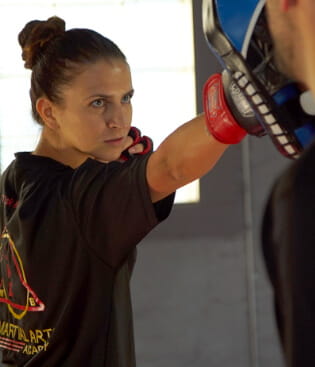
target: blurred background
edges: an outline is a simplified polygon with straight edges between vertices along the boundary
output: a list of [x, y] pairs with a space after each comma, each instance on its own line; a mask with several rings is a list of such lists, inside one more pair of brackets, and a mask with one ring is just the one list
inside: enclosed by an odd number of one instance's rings
[[[178, 192], [175, 207], [169, 219], [146, 237], [138, 247], [138, 260], [132, 282], [134, 316], [138, 367], [228, 367], [282, 367], [283, 363], [275, 326], [271, 291], [262, 259], [260, 241], [260, 228], [264, 206], [274, 179], [290, 162], [278, 153], [267, 137], [263, 138], [248, 137], [239, 145], [230, 147], [216, 167], [199, 181], [194, 182]], [[207, 47], [202, 31], [201, 0], [22, 0], [0, 0], [0, 30], [1, 38], [0, 79], [0, 162], [2, 171], [14, 157], [14, 152], [33, 150], [39, 135], [39, 127], [32, 121], [28, 96], [30, 72], [24, 69], [17, 35], [28, 21], [58, 15], [66, 21], [67, 28], [92, 28], [114, 41], [125, 53], [132, 69], [135, 94], [133, 100], [134, 112], [133, 125], [139, 127], [143, 133], [152, 137], [156, 147], [170, 132], [202, 110], [201, 96], [203, 84], [210, 75], [222, 69]]]

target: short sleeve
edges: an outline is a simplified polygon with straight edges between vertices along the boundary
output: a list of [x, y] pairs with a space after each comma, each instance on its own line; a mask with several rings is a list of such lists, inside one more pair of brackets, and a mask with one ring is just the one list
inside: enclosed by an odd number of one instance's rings
[[163, 213], [162, 219], [165, 219], [171, 210], [173, 202], [173, 195], [161, 201], [158, 206], [158, 212], [152, 203], [146, 179], [146, 166], [149, 155], [132, 159], [125, 163], [115, 162], [106, 164], [90, 159], [74, 171], [70, 188], [70, 198], [79, 230], [86, 243], [104, 262], [113, 267], [119, 266], [127, 257], [134, 248], [160, 221], [161, 217], [159, 213]]

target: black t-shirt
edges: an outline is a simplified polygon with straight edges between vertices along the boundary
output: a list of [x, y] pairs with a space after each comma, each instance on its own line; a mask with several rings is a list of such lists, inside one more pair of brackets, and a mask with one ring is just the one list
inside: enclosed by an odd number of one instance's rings
[[125, 163], [114, 162], [105, 164], [89, 159], [75, 170], [49, 158], [32, 155], [28, 153], [19, 153], [1, 177], [1, 210], [0, 223], [2, 231], [0, 253], [1, 276], [0, 287], [0, 345], [3, 351], [3, 362], [14, 362], [17, 366], [42, 367], [75, 367], [79, 366], [104, 367], [135, 367], [131, 306], [129, 290], [129, 282], [135, 255], [135, 247], [159, 222], [167, 217], [172, 207], [174, 194], [155, 205], [151, 203], [145, 173], [148, 156], [132, 159]]
[[269, 276], [274, 289], [276, 320], [287, 366], [294, 367], [315, 366], [314, 332], [315, 328], [315, 146], [314, 144], [281, 175], [275, 184], [268, 201], [264, 217], [262, 234], [263, 242], [263, 251]]

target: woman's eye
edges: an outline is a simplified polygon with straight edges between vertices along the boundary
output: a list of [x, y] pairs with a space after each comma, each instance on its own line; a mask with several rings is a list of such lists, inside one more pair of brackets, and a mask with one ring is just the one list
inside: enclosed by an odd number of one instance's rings
[[129, 95], [124, 96], [122, 100], [122, 103], [127, 104], [131, 102], [132, 94], [127, 94]]
[[102, 107], [106, 104], [105, 103], [104, 99], [98, 99], [96, 100], [95, 100], [90, 104], [94, 107], [98, 107], [96, 108]]

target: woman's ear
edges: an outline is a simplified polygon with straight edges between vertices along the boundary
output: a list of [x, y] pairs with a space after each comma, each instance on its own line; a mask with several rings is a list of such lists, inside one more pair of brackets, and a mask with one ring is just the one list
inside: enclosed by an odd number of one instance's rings
[[54, 112], [53, 104], [50, 100], [44, 97], [40, 97], [36, 102], [36, 109], [42, 120], [45, 126], [53, 130], [59, 129], [59, 125], [54, 115], [53, 110]]

